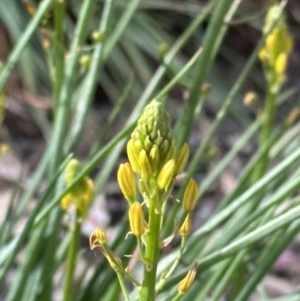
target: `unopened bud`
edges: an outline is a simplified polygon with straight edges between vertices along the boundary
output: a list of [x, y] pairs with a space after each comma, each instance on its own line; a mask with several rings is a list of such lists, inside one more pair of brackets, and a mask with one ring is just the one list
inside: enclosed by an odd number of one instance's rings
[[132, 169], [130, 164], [128, 162], [120, 165], [117, 175], [118, 182], [122, 192], [124, 195], [126, 199], [131, 200], [135, 198], [136, 192], [136, 186], [135, 177]]
[[68, 185], [70, 185], [79, 173], [81, 169], [81, 165], [79, 161], [75, 159], [71, 159], [68, 163], [66, 167], [65, 176], [65, 183]]
[[134, 203], [130, 205], [129, 212], [129, 220], [132, 233], [136, 236], [139, 237], [144, 233], [145, 229], [145, 223], [143, 211], [140, 203], [138, 202], [134, 202]]
[[169, 187], [174, 177], [175, 165], [175, 160], [173, 159], [171, 159], [163, 166], [159, 174], [157, 179], [157, 183], [158, 187], [162, 190], [167, 190]]
[[183, 204], [183, 209], [187, 212], [189, 212], [193, 210], [196, 204], [198, 196], [198, 190], [199, 192], [198, 185], [194, 179], [190, 179], [190, 180], [185, 191], [182, 206]]
[[153, 174], [151, 165], [147, 154], [145, 150], [143, 150], [140, 152], [139, 159], [139, 163], [141, 176], [143, 180], [148, 180]]
[[139, 168], [138, 159], [134, 150], [134, 143], [132, 139], [130, 139], [127, 144], [127, 152], [128, 158], [130, 162], [132, 168], [135, 173], [138, 173]]
[[87, 70], [89, 67], [91, 63], [91, 57], [88, 55], [82, 55], [80, 58], [79, 63], [81, 67], [83, 70]]
[[153, 169], [154, 167], [153, 173], [155, 177], [157, 173], [157, 169], [159, 161], [159, 150], [157, 145], [153, 145], [153, 147], [151, 149], [150, 154], [150, 158]]
[[275, 70], [278, 75], [283, 75], [286, 69], [287, 64], [287, 60], [288, 58], [286, 53], [282, 53], [280, 54], [279, 54], [275, 62]]
[[103, 230], [98, 227], [92, 232], [92, 233], [89, 240], [91, 250], [98, 246], [97, 242], [98, 243], [101, 245], [105, 244], [107, 242], [107, 238], [106, 234]]
[[185, 219], [181, 227], [180, 228], [179, 233], [182, 237], [186, 237], [188, 234], [191, 227], [191, 218], [190, 214], [188, 214]]
[[176, 175], [180, 174], [184, 169], [186, 165], [189, 155], [189, 147], [185, 142], [184, 144], [181, 148], [178, 154], [176, 159], [175, 174]]
[[178, 291], [180, 294], [184, 294], [190, 289], [193, 282], [195, 278], [198, 266], [198, 265], [197, 261], [189, 271], [185, 278], [178, 284]]
[[249, 106], [254, 104], [256, 103], [258, 98], [257, 93], [253, 92], [255, 91], [250, 91], [244, 96], [244, 100], [243, 101], [245, 106]]
[[104, 33], [99, 31], [95, 31], [92, 33], [92, 37], [93, 41], [98, 42], [102, 42], [104, 39]]
[[168, 52], [169, 50], [169, 46], [167, 44], [163, 43], [161, 43], [158, 48], [159, 53], [161, 58], [163, 59]]

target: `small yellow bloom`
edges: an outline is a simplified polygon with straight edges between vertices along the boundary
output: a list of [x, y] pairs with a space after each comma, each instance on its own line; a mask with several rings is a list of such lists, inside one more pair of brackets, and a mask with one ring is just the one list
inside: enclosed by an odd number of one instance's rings
[[191, 218], [190, 214], [188, 214], [185, 219], [181, 227], [180, 228], [179, 233], [182, 237], [186, 237], [188, 234], [190, 230], [191, 226]]
[[135, 202], [130, 205], [130, 206], [128, 214], [129, 214], [129, 220], [132, 233], [136, 236], [139, 237], [144, 233], [145, 229], [145, 225], [144, 214], [140, 203], [139, 202]]
[[183, 204], [183, 209], [187, 212], [189, 212], [193, 210], [195, 206], [197, 201], [198, 195], [199, 190], [198, 185], [194, 179], [190, 179], [190, 180], [185, 191], [182, 206]]
[[135, 177], [132, 169], [130, 164], [128, 162], [120, 165], [117, 176], [118, 182], [122, 192], [124, 194], [125, 198], [129, 200], [133, 200], [135, 198], [136, 194], [136, 186]]
[[90, 249], [93, 249], [98, 246], [97, 242], [98, 243], [101, 245], [105, 244], [107, 241], [107, 237], [105, 232], [99, 227], [97, 227], [92, 233], [89, 239], [90, 247]]
[[197, 261], [189, 271], [185, 278], [178, 284], [178, 292], [181, 294], [185, 294], [190, 288], [195, 278], [198, 266], [198, 265]]
[[162, 190], [167, 190], [169, 187], [172, 181], [173, 181], [175, 168], [175, 160], [173, 159], [171, 159], [163, 166], [159, 174], [157, 179], [157, 183], [158, 187]]

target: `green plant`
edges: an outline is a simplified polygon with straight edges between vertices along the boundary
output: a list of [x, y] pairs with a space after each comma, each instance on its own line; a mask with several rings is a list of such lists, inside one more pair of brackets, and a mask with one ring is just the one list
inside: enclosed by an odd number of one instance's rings
[[[0, 70], [0, 83], [1, 107], [9, 86], [9, 78], [16, 67], [25, 89], [53, 96], [51, 119], [39, 107], [29, 109], [44, 134], [47, 146], [25, 191], [16, 184], [12, 188], [11, 202], [0, 229], [0, 286], [7, 301], [51, 301], [57, 293], [60, 299], [80, 301], [119, 300], [122, 289], [127, 300], [177, 300], [219, 300], [221, 296], [231, 301], [248, 300], [253, 293], [263, 291], [262, 280], [277, 259], [293, 240], [300, 228], [299, 218], [300, 208], [297, 192], [300, 182], [299, 163], [300, 155], [298, 134], [299, 128], [293, 107], [288, 122], [276, 123], [274, 117], [280, 106], [296, 92], [294, 88], [281, 91], [285, 63], [291, 47], [287, 38], [280, 64], [275, 68], [264, 60], [263, 72], [280, 71], [274, 91], [274, 77], [267, 75], [267, 83], [260, 80], [260, 88], [266, 87], [266, 106], [252, 120], [238, 101], [248, 87], [262, 78], [256, 64], [258, 56], [263, 57], [274, 31], [287, 28], [283, 23], [284, 2], [278, 4], [274, 15], [248, 58], [241, 57], [224, 45], [224, 37], [232, 25], [246, 23], [257, 35], [256, 28], [263, 28], [261, 17], [268, 8], [257, 11], [250, 2], [242, 3], [238, 0], [225, 0], [200, 2], [148, 1], [93, 1], [41, 1], [32, 17], [28, 15], [19, 1], [0, 1], [0, 18], [10, 34], [13, 47]], [[122, 191], [129, 204], [129, 222], [127, 216], [121, 221], [116, 235], [111, 237], [99, 228], [91, 236], [90, 243], [95, 249], [96, 256], [88, 250], [86, 236], [84, 248], [79, 243], [81, 225], [76, 218], [71, 228], [62, 221], [66, 213], [60, 206], [74, 205], [70, 198], [77, 199], [90, 176], [94, 178], [94, 196], [103, 191], [117, 164], [132, 131], [135, 131], [128, 145], [129, 162], [121, 165], [117, 176]], [[181, 207], [187, 191], [191, 191], [192, 200], [201, 200], [243, 148], [255, 135], [260, 137], [259, 148], [240, 172], [234, 189], [222, 198], [212, 216], [186, 239], [192, 211], [197, 214], [198, 207]], [[136, 123], [146, 105], [173, 108], [174, 101], [171, 90], [176, 87], [189, 92], [185, 102], [179, 106], [179, 110], [170, 114], [176, 121], [172, 138], [168, 125], [165, 149], [157, 151], [151, 139], [151, 148], [143, 129], [137, 134]], [[229, 151], [219, 160], [213, 161], [207, 154], [224, 123], [229, 118], [236, 122], [243, 133]], [[80, 155], [79, 147], [90, 118], [97, 126], [92, 145], [81, 166], [66, 184], [65, 172], [73, 161], [72, 154]], [[196, 127], [200, 126], [199, 119], [207, 121], [208, 131], [201, 131], [203, 138], [194, 146], [178, 193], [174, 190], [171, 200], [173, 206], [165, 207], [177, 174], [182, 171], [188, 148], [186, 144]], [[114, 107], [107, 119], [99, 120], [92, 103], [99, 88]], [[172, 239], [178, 232], [182, 238], [181, 247], [159, 257], [159, 235]], [[230, 90], [221, 73], [219, 55], [238, 65]], [[129, 272], [119, 262], [129, 261], [122, 255], [133, 254], [137, 244], [140, 251], [138, 263]], [[135, 187], [135, 180], [131, 168], [139, 176], [139, 189], [146, 198], [144, 205]], [[22, 232], [15, 235], [14, 229], [25, 216], [26, 222]], [[213, 119], [205, 114], [208, 103], [216, 111]], [[202, 175], [199, 192], [191, 178], [198, 178], [201, 171]], [[136, 276], [140, 262], [145, 268], [144, 278]], [[124, 239], [129, 229], [129, 223], [136, 239]], [[120, 123], [124, 126], [119, 132], [111, 126]], [[286, 298], [299, 298], [299, 289]], [[259, 116], [270, 114], [269, 123]], [[161, 111], [163, 128], [167, 114]], [[177, 17], [187, 23], [182, 29]], [[98, 255], [97, 248], [109, 261]], [[132, 289], [131, 282], [142, 290]], [[143, 147], [136, 145], [138, 141], [143, 141]], [[14, 13], [14, 18], [8, 18], [9, 12]], [[75, 270], [82, 266], [79, 276]], [[155, 283], [160, 293], [155, 294]], [[138, 122], [138, 127], [148, 120]], [[212, 89], [207, 89], [208, 80]], [[41, 78], [34, 78], [36, 72]], [[288, 204], [282, 209], [282, 203]]]

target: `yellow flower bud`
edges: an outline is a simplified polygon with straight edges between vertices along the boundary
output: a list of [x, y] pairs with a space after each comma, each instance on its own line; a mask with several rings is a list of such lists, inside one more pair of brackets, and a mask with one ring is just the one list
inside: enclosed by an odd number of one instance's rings
[[91, 61], [91, 56], [89, 55], [82, 55], [79, 60], [79, 63], [82, 69], [82, 70], [86, 70], [90, 67]]
[[133, 140], [131, 139], [130, 139], [127, 144], [127, 153], [129, 161], [131, 165], [132, 169], [135, 173], [138, 173], [139, 167], [138, 161], [138, 157], [136, 155], [134, 144]]
[[189, 156], [189, 147], [186, 142], [181, 148], [177, 156], [176, 161], [175, 171], [175, 175], [177, 175], [182, 172], [185, 167], [186, 164]]
[[147, 154], [145, 150], [142, 150], [139, 155], [139, 163], [141, 176], [143, 180], [148, 180], [153, 174], [151, 165]]
[[185, 219], [181, 227], [180, 228], [179, 233], [182, 237], [186, 237], [188, 234], [191, 227], [191, 218], [190, 214], [188, 214]]
[[195, 278], [198, 266], [198, 265], [197, 261], [189, 271], [185, 277], [178, 285], [178, 292], [181, 294], [185, 294], [190, 288]]
[[283, 75], [285, 72], [287, 64], [287, 54], [285, 53], [280, 53], [275, 62], [275, 70], [278, 75]]
[[61, 205], [62, 209], [67, 210], [69, 206], [72, 202], [72, 195], [69, 193], [65, 195], [61, 200]]
[[159, 154], [159, 150], [157, 145], [153, 145], [150, 152], [150, 159], [152, 166], [154, 170], [153, 171], [154, 176], [156, 176], [157, 172], [157, 168], [159, 163], [160, 158]]
[[267, 52], [266, 48], [262, 48], [259, 53], [259, 57], [262, 62], [268, 61], [269, 55], [268, 50]]
[[135, 177], [132, 169], [130, 164], [128, 162], [120, 165], [117, 175], [118, 182], [122, 192], [124, 195], [126, 199], [134, 199], [136, 194], [136, 186]]
[[79, 200], [80, 198], [80, 203], [78, 207], [78, 210], [82, 212], [86, 209], [93, 196], [94, 190], [94, 184], [92, 180], [88, 177], [87, 176], [84, 180], [84, 185], [78, 196]]
[[79, 173], [81, 169], [81, 166], [80, 162], [76, 159], [71, 159], [68, 163], [66, 167], [65, 174], [65, 183], [68, 185], [70, 185]]
[[92, 34], [92, 39], [96, 42], [102, 42], [104, 39], [104, 33], [99, 31], [94, 31]]
[[244, 105], [248, 106], [252, 105], [256, 103], [258, 98], [257, 93], [253, 91], [249, 91], [244, 97]]
[[144, 214], [140, 203], [138, 202], [134, 202], [134, 203], [130, 205], [129, 212], [129, 220], [132, 233], [136, 236], [139, 237], [144, 233], [145, 229], [145, 225]]
[[172, 181], [173, 181], [175, 168], [175, 160], [173, 159], [171, 159], [163, 166], [159, 174], [157, 179], [157, 183], [158, 187], [162, 190], [167, 190], [169, 187]]
[[194, 179], [190, 179], [190, 180], [185, 191], [182, 206], [183, 204], [183, 209], [187, 212], [189, 212], [193, 210], [196, 204], [197, 198], [198, 198], [198, 194], [199, 188], [198, 190], [198, 185]]
[[[93, 182], [89, 177], [85, 177], [76, 184], [67, 195], [63, 197], [61, 201], [61, 205], [64, 210], [67, 210], [70, 205], [74, 205], [80, 215], [86, 212], [87, 206], [92, 198], [94, 191], [94, 186]], [[68, 187], [71, 184], [80, 172], [81, 170], [81, 165], [79, 161], [75, 159], [69, 161], [66, 167], [65, 176], [65, 182]]]
[[[132, 142], [129, 144], [127, 149], [130, 162], [132, 161], [136, 161], [136, 167], [132, 165], [133, 170], [140, 175], [141, 169], [142, 167], [138, 165], [140, 153], [143, 149], [146, 153], [151, 164], [151, 168], [153, 175], [156, 175], [165, 163], [172, 158], [175, 149], [173, 136], [171, 126], [171, 121], [169, 116], [162, 104], [154, 100], [150, 104], [146, 106], [142, 114], [137, 123], [137, 126], [131, 135]], [[158, 163], [156, 156], [152, 162], [151, 160], [152, 155], [150, 155], [151, 151], [154, 146], [158, 147], [159, 159]], [[154, 152], [158, 152], [155, 149]]]
[[101, 245], [105, 244], [107, 242], [107, 238], [106, 234], [103, 230], [98, 227], [92, 232], [92, 233], [89, 239], [90, 247], [91, 249], [95, 249], [93, 248], [97, 247], [97, 243], [99, 243]]

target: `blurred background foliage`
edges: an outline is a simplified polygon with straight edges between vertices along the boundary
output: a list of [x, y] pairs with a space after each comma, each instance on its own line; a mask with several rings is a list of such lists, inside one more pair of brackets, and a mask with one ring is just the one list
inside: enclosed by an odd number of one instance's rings
[[[82, 126], [82, 133], [75, 142], [68, 135], [65, 142], [78, 157], [90, 163], [92, 157], [114, 141], [133, 111], [141, 112], [140, 99], [148, 100], [163, 89], [185, 66], [203, 44], [203, 40], [212, 21], [213, 1], [189, 0], [138, 0], [124, 1], [118, 0], [113, 7], [105, 35], [106, 39], [90, 108]], [[57, 52], [62, 51], [64, 59], [68, 61], [70, 48], [83, 1], [71, 0], [66, 2], [64, 20], [63, 45], [57, 44], [54, 20], [55, 12], [53, 6], [49, 9], [21, 55], [6, 84], [4, 96], [0, 96], [5, 110], [0, 135], [1, 143], [8, 143], [12, 153], [0, 175], [3, 180], [0, 186], [3, 190], [13, 187], [3, 219], [10, 230], [4, 236], [2, 231], [1, 242], [5, 245], [16, 233], [11, 229], [21, 222], [16, 232], [20, 233], [32, 211], [30, 206], [25, 211], [23, 206], [15, 217], [13, 212], [19, 205], [19, 201], [26, 193], [30, 178], [41, 162], [45, 149], [49, 148], [57, 108], [55, 104], [55, 63]], [[264, 19], [270, 1], [251, 1], [241, 1], [233, 18], [229, 22], [226, 34], [205, 80], [207, 91], [206, 99], [201, 112], [201, 103], [197, 107], [188, 141], [193, 156], [212, 127], [228, 93], [239, 77], [261, 37]], [[257, 61], [231, 106], [224, 122], [216, 132], [194, 170], [197, 180], [201, 182], [217, 167], [222, 158], [232, 150], [241, 136], [257, 118], [257, 112], [262, 111], [266, 84], [260, 62]], [[91, 176], [96, 179], [96, 189], [102, 199], [94, 202], [102, 212], [89, 218], [90, 225], [86, 225], [82, 241], [84, 263], [81, 272], [76, 300], [118, 300], [119, 289], [110, 299], [93, 296], [100, 281], [90, 274], [100, 275], [100, 267], [94, 268], [95, 256], [88, 251], [86, 240], [93, 226], [103, 219], [105, 228], [111, 226], [113, 234], [115, 224], [119, 224], [126, 210], [126, 206], [119, 193], [115, 178], [118, 162], [126, 160], [123, 152], [110, 160], [102, 159], [100, 164], [95, 164]], [[293, 109], [299, 107], [300, 67], [300, 48], [299, 41], [300, 1], [292, 0], [287, 3], [285, 10], [290, 32], [294, 40], [294, 48], [290, 57], [286, 80], [279, 98], [280, 104], [276, 114], [275, 126], [279, 128]], [[255, 153], [258, 145], [257, 139], [251, 138], [231, 163], [227, 162], [230, 172], [207, 186], [197, 216], [200, 220], [194, 225], [195, 230], [203, 224], [224, 197], [229, 195], [246, 165]], [[86, 87], [85, 82], [90, 66], [94, 63], [91, 57], [95, 48], [93, 37], [103, 13], [104, 1], [95, 1], [89, 17], [83, 45], [80, 49], [74, 87], [68, 96], [72, 100], [70, 113], [66, 128], [71, 131], [75, 119], [79, 116], [82, 92]], [[0, 59], [4, 64], [32, 18], [25, 4], [18, 0], [0, 0]], [[195, 71], [190, 67], [166, 96], [166, 107], [171, 116], [174, 125], [180, 119], [194, 81]], [[204, 11], [208, 12], [169, 64], [166, 59], [169, 52], [189, 26]], [[295, 145], [284, 148], [285, 141], [290, 141], [287, 134], [273, 149], [274, 167]], [[36, 188], [34, 196], [40, 199], [51, 183], [52, 176], [58, 178], [58, 173], [41, 177], [40, 187]], [[1, 290], [3, 301], [9, 293], [9, 300], [16, 300], [19, 293], [16, 285], [10, 295], [8, 287], [13, 281], [9, 278]], [[245, 106], [243, 102], [244, 96], [249, 90], [258, 93], [258, 103], [254, 106]], [[150, 83], [159, 68], [166, 68], [161, 80], [151, 91]], [[43, 272], [36, 270], [24, 288], [34, 301], [35, 293], [29, 294], [30, 286]], [[58, 248], [56, 267], [62, 262], [68, 240], [64, 241]], [[116, 249], [126, 255], [133, 247], [128, 240], [122, 248], [116, 242]], [[111, 297], [118, 283], [112, 281], [106, 294]], [[13, 279], [19, 269], [16, 262], [9, 277]], [[112, 272], [107, 270], [107, 281], [113, 279]], [[62, 270], [58, 270], [56, 284], [61, 278]], [[50, 43], [51, 47], [45, 51], [43, 44]], [[42, 1], [31, 1], [34, 8]], [[242, 191], [237, 191], [235, 197], [241, 195]], [[273, 185], [266, 194], [275, 189]], [[256, 251], [248, 256], [255, 257]], [[284, 156], [276, 157], [282, 151]], [[230, 196], [233, 201], [235, 192]], [[173, 252], [171, 247], [166, 253]], [[24, 219], [19, 218], [23, 212]], [[283, 177], [291, 175], [287, 172]], [[29, 200], [23, 204], [30, 204]]]

